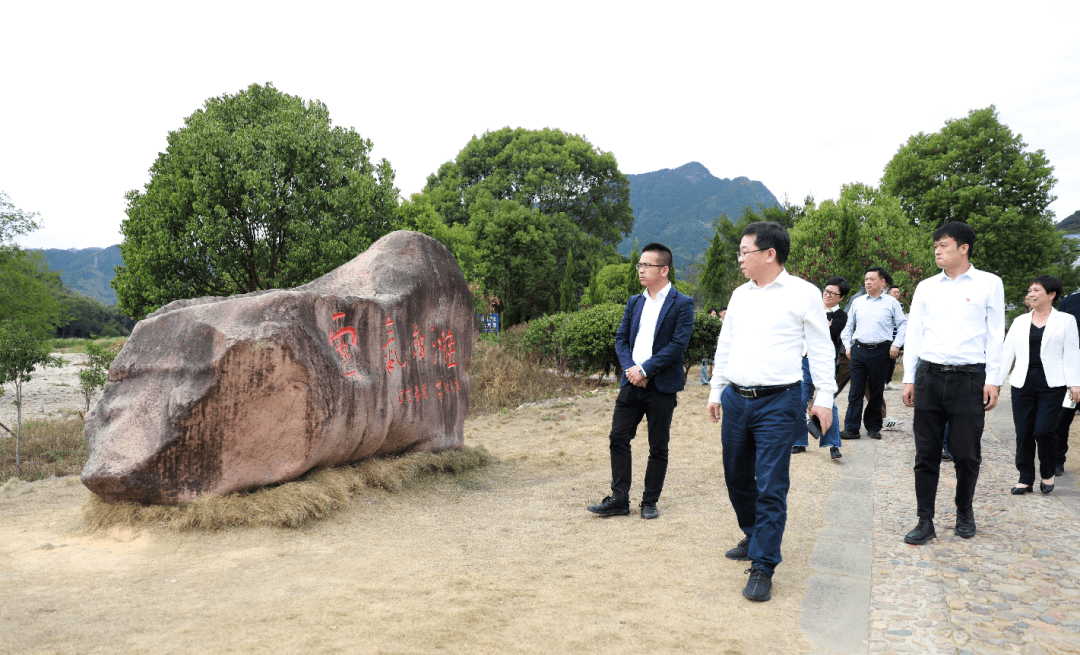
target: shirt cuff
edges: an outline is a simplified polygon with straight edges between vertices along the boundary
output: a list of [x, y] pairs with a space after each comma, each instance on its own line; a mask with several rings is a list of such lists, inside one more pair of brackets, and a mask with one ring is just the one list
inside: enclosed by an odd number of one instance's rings
[[713, 386], [710, 392], [708, 403], [712, 403], [721, 404], [721, 395], [726, 384], [725, 384], [718, 387]]
[[817, 391], [815, 397], [814, 406], [818, 406], [830, 409], [833, 407], [833, 394], [828, 391]]

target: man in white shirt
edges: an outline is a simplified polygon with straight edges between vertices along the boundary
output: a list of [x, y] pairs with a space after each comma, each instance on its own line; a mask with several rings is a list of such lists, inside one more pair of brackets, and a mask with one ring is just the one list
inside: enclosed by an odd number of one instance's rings
[[629, 495], [632, 469], [631, 442], [643, 417], [648, 418], [649, 455], [640, 510], [642, 519], [656, 519], [659, 515], [656, 504], [662, 490], [667, 470], [669, 434], [677, 393], [684, 388], [683, 354], [689, 343], [694, 321], [694, 299], [677, 291], [668, 280], [673, 255], [665, 245], [651, 242], [644, 247], [638, 265], [638, 277], [646, 292], [630, 297], [615, 338], [616, 353], [624, 370], [619, 396], [616, 400], [609, 440], [612, 476], [611, 493], [598, 504], [586, 507], [589, 511], [602, 516], [629, 515]]
[[755, 222], [744, 227], [738, 258], [744, 275], [750, 280], [733, 292], [718, 340], [707, 414], [712, 423], [721, 420], [724, 474], [730, 500], [745, 538], [725, 555], [731, 559], [752, 561], [750, 576], [742, 595], [754, 601], [769, 601], [773, 574], [781, 559], [781, 544], [786, 521], [786, 497], [789, 486], [789, 466], [797, 422], [805, 422], [805, 406], [800, 408], [803, 344], [805, 340], [812, 380], [817, 392], [810, 414], [820, 421], [822, 432], [827, 432], [832, 422], [835, 352], [819, 291], [812, 284], [788, 274], [783, 267], [791, 247], [787, 232], [776, 222]]
[[[865, 272], [864, 287], [867, 293], [853, 302], [848, 313], [848, 322], [841, 336], [850, 362], [850, 383], [844, 431], [839, 435], [844, 439], [860, 439], [860, 424], [865, 424], [869, 438], [879, 439], [883, 423], [882, 402], [889, 363], [897, 357], [904, 341], [907, 320], [898, 301], [884, 291], [892, 280], [882, 267], [871, 267]], [[863, 413], [863, 393], [869, 397]]]
[[938, 229], [933, 235], [936, 263], [944, 271], [919, 283], [911, 303], [904, 357], [904, 403], [915, 410], [913, 428], [916, 451], [914, 470], [918, 525], [903, 538], [906, 543], [920, 545], [937, 536], [933, 522], [945, 426], [949, 425], [949, 446], [956, 472], [956, 535], [970, 539], [976, 532], [972, 503], [981, 463], [981, 437], [986, 413], [998, 403], [1005, 321], [1003, 283], [998, 276], [974, 268], [970, 263], [976, 233], [963, 222], [951, 222]]

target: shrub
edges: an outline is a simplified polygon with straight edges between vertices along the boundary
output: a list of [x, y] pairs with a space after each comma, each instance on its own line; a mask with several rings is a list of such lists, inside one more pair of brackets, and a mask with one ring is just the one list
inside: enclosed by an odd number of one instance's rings
[[704, 359], [712, 359], [715, 354], [718, 337], [723, 323], [719, 317], [701, 311], [695, 313], [693, 329], [688, 347], [684, 355], [684, 381], [692, 366]]
[[567, 368], [575, 372], [587, 373], [600, 372], [607, 374], [616, 360], [615, 337], [624, 312], [624, 307], [615, 303], [605, 303], [571, 314], [562, 325], [556, 336], [561, 343], [566, 358]]

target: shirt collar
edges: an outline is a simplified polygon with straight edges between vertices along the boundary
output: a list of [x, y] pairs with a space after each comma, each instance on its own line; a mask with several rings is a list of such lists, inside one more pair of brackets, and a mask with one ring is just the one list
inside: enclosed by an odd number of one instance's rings
[[[669, 282], [658, 292], [656, 300], [660, 302], [664, 301], [672, 288], [672, 284]], [[651, 300], [647, 288], [642, 293], [645, 297], [646, 300]]]
[[754, 280], [749, 280], [750, 285], [755, 288], [767, 288], [773, 285], [784, 286], [789, 282], [791, 277], [784, 267], [774, 281], [762, 287], [758, 286]]

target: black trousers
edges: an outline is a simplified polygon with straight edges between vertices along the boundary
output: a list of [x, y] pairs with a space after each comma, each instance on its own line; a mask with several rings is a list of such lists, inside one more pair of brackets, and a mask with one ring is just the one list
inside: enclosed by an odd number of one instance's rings
[[985, 417], [983, 401], [983, 387], [985, 383], [985, 371], [983, 366], [972, 372], [944, 372], [931, 367], [930, 363], [922, 361], [916, 372], [914, 390], [914, 418], [913, 425], [915, 448], [914, 475], [918, 517], [933, 519], [934, 515], [945, 428], [949, 424], [949, 450], [952, 455], [957, 481], [954, 505], [960, 509], [970, 509], [981, 465], [981, 439]]
[[1019, 475], [1019, 484], [1033, 485], [1035, 478], [1034, 458], [1037, 450], [1040, 462], [1040, 473], [1042, 480], [1054, 477], [1058, 456], [1056, 428], [1066, 387], [1047, 387], [1043, 368], [1028, 369], [1023, 387], [1012, 387], [1012, 407], [1016, 438], [1015, 462]]
[[[869, 432], [880, 432], [883, 422], [881, 408], [886, 375], [891, 358], [889, 357], [890, 343], [884, 343], [873, 350], [854, 343], [851, 349], [850, 376], [850, 386], [848, 396], [848, 406], [845, 418], [845, 431], [852, 433], [860, 433], [860, 424], [864, 424]], [[863, 413], [863, 393], [870, 395]]]
[[[1069, 434], [1074, 417], [1077, 410], [1073, 408], [1064, 408], [1063, 406], [1060, 410], [1056, 432], [1057, 436], [1057, 463], [1063, 466], [1065, 464], [1068, 447]], [[1062, 394], [1062, 401], [1064, 398], [1064, 394]]]
[[667, 469], [670, 428], [674, 409], [677, 405], [677, 394], [658, 392], [651, 378], [644, 389], [628, 383], [622, 387], [616, 401], [609, 438], [612, 476], [612, 497], [616, 500], [628, 500], [632, 479], [631, 442], [643, 417], [648, 419], [649, 456], [646, 471], [642, 503], [656, 503], [662, 491]]

